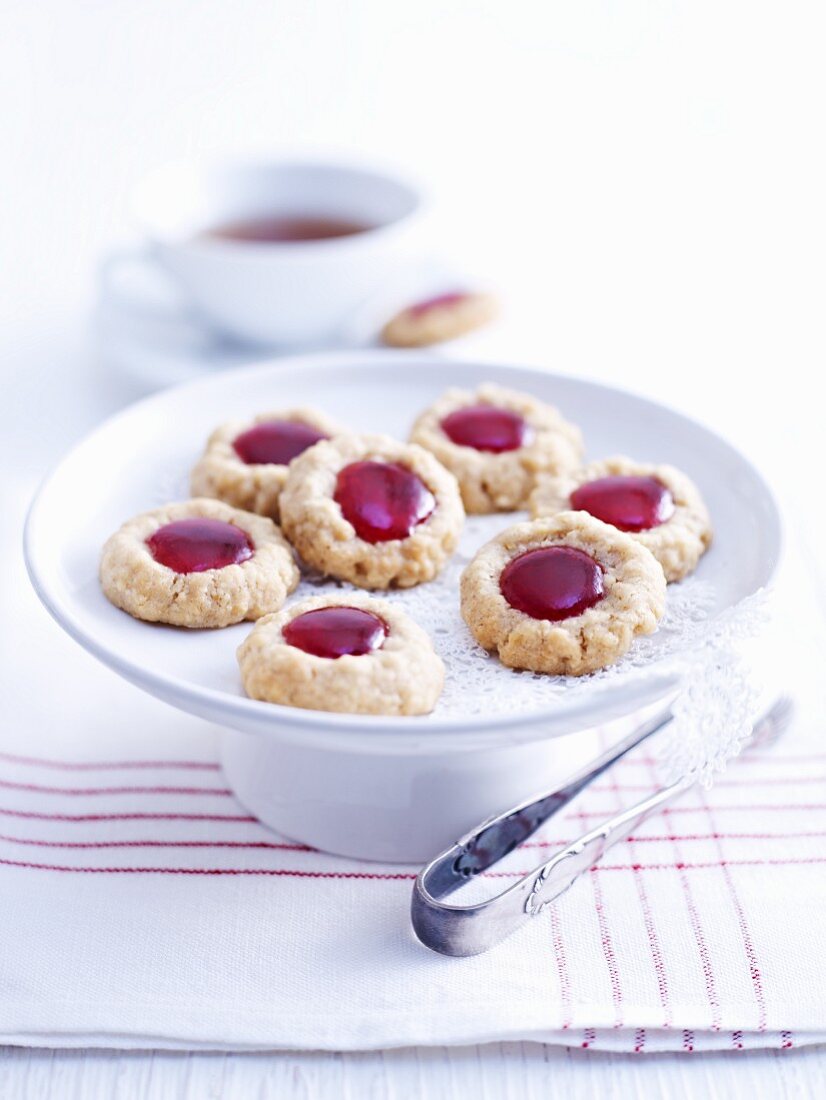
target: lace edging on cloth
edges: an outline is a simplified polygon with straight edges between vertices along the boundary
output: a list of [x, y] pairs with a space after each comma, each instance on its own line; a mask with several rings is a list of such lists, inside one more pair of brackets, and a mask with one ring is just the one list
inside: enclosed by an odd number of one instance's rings
[[684, 664], [684, 689], [673, 705], [674, 719], [658, 748], [659, 767], [668, 783], [685, 776], [694, 778], [710, 787], [714, 774], [723, 770], [728, 762], [738, 754], [751, 734], [760, 694], [752, 667], [740, 650], [741, 643], [756, 636], [768, 620], [770, 596], [769, 590], [762, 589], [708, 622], [704, 641]]

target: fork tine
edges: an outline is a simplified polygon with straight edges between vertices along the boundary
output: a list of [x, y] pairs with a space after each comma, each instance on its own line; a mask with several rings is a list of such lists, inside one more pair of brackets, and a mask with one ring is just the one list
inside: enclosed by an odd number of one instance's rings
[[791, 722], [794, 712], [794, 703], [792, 697], [787, 694], [783, 694], [776, 701], [769, 710], [756, 724], [751, 737], [744, 748], [746, 752], [758, 747], [767, 747], [777, 742], [787, 730]]

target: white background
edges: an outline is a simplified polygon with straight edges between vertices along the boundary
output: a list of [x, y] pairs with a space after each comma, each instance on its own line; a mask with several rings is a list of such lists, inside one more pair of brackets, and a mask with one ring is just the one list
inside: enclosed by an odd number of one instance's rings
[[[506, 0], [323, 0], [163, 0], [4, 0], [0, 5], [0, 379], [2, 386], [4, 473], [3, 571], [22, 586], [18, 549], [21, 512], [39, 477], [74, 438], [136, 393], [96, 352], [87, 332], [97, 264], [106, 249], [130, 236], [126, 196], [133, 179], [167, 158], [301, 147], [373, 154], [404, 164], [428, 182], [439, 200], [445, 253], [500, 284], [506, 311], [494, 345], [515, 357], [643, 390], [700, 417], [751, 451], [781, 487], [793, 535], [816, 547], [825, 532], [818, 460], [823, 458], [822, 399], [826, 283], [824, 15], [820, 2]], [[259, 1080], [264, 1094], [335, 1092], [458, 1095], [501, 1084], [516, 1095], [553, 1080], [570, 1095], [612, 1091], [618, 1060], [498, 1047], [468, 1055], [232, 1058], [174, 1058], [7, 1055], [0, 1077], [2, 1095], [70, 1094], [113, 1095], [116, 1078], [125, 1095], [202, 1095], [207, 1088], [248, 1095]], [[721, 1090], [816, 1090], [817, 1054], [786, 1056], [781, 1077], [769, 1055], [692, 1065], [657, 1057], [626, 1070], [625, 1090], [708, 1091], [712, 1066]], [[5, 666], [30, 679], [34, 655], [3, 645]]]

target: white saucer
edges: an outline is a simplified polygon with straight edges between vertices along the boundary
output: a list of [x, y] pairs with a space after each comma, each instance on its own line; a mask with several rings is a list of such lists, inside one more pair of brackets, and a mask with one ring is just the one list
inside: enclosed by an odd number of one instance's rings
[[[408, 304], [460, 287], [477, 287], [477, 281], [454, 265], [430, 256], [410, 262], [377, 297], [365, 303], [337, 335], [331, 347], [266, 349], [245, 346], [220, 333], [188, 304], [174, 281], [146, 251], [138, 247], [112, 253], [100, 267], [98, 300], [94, 316], [94, 330], [99, 349], [107, 368], [125, 375], [150, 390], [177, 384], [227, 369], [260, 361], [263, 353], [271, 357], [318, 351], [377, 347], [380, 328], [391, 315]], [[450, 343], [453, 351], [468, 346], [465, 340]]]
[[[440, 360], [420, 354], [360, 351], [287, 359], [229, 371], [157, 394], [111, 418], [76, 447], [41, 487], [26, 523], [26, 558], [32, 581], [51, 614], [85, 648], [133, 683], [173, 705], [243, 733], [225, 759], [230, 781], [249, 807], [280, 830], [328, 850], [377, 858], [419, 858], [457, 829], [507, 805], [507, 798], [528, 794], [552, 772], [566, 772], [593, 745], [564, 736], [654, 704], [678, 686], [679, 673], [671, 659], [654, 660], [645, 673], [608, 679], [602, 687], [566, 694], [515, 714], [435, 713], [423, 718], [381, 718], [296, 710], [251, 700], [243, 696], [234, 653], [250, 624], [217, 631], [188, 631], [142, 624], [110, 605], [99, 590], [97, 567], [102, 542], [129, 516], [185, 495], [187, 475], [211, 429], [221, 421], [279, 405], [315, 405], [357, 430], [381, 430], [405, 439], [414, 415], [451, 384], [471, 388], [491, 379], [554, 403], [582, 427], [590, 456], [620, 453], [674, 464], [692, 475], [706, 498], [715, 526], [715, 543], [697, 571], [713, 595], [711, 615], [725, 611], [772, 580], [779, 554], [781, 524], [772, 495], [755, 467], [721, 438], [672, 410], [618, 390], [537, 370]], [[550, 738], [560, 738], [577, 752], [552, 751]]]

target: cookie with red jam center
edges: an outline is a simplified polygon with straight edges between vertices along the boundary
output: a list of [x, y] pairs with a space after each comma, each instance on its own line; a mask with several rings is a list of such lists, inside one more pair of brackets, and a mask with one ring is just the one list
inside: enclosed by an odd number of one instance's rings
[[585, 512], [629, 534], [651, 551], [660, 563], [669, 582], [681, 580], [693, 571], [712, 542], [712, 526], [707, 508], [697, 487], [686, 474], [670, 466], [639, 463], [625, 457], [619, 456], [588, 464], [581, 469], [565, 475], [542, 476], [531, 496], [530, 507], [533, 517], [545, 516], [571, 509]]
[[496, 301], [491, 295], [462, 289], [450, 289], [417, 301], [399, 312], [386, 323], [381, 332], [381, 338], [386, 345], [399, 347], [423, 347], [459, 337], [484, 325], [495, 317], [497, 310]]
[[296, 457], [313, 444], [328, 437], [326, 433], [304, 422], [275, 418], [264, 420], [236, 436], [231, 443], [240, 460], [248, 465], [265, 465], [286, 466]]
[[436, 506], [436, 499], [422, 478], [409, 468], [397, 462], [368, 460], [351, 463], [341, 469], [337, 475], [334, 498], [346, 520], [351, 523], [358, 537], [371, 544], [408, 538], [419, 525], [431, 516]]
[[675, 510], [674, 500], [670, 491], [659, 479], [650, 476], [628, 475], [614, 475], [586, 481], [570, 494], [571, 507], [575, 510], [582, 510], [626, 532], [641, 532], [657, 527], [671, 519]]
[[664, 611], [666, 582], [662, 569], [651, 553], [631, 536], [583, 512], [567, 511], [510, 527], [480, 549], [461, 577], [461, 606], [463, 617], [477, 641], [509, 667], [559, 675], [583, 675], [615, 663], [627, 652], [637, 635], [653, 633]]
[[570, 473], [579, 466], [582, 450], [582, 438], [578, 428], [567, 422], [555, 408], [529, 395], [487, 383], [475, 391], [449, 390], [419, 416], [412, 429], [411, 440], [432, 452], [458, 479], [466, 512], [481, 514], [524, 509], [540, 475]]
[[165, 506], [132, 518], [110, 537], [103, 549], [99, 573], [103, 593], [117, 607], [142, 620], [192, 628], [223, 627], [246, 619], [253, 620], [278, 610], [298, 582], [298, 571], [289, 546], [272, 520], [236, 509], [219, 501], [202, 498]]
[[511, 559], [500, 574], [500, 591], [509, 605], [534, 619], [554, 622], [578, 616], [604, 598], [603, 568], [593, 556], [575, 547], [563, 545], [549, 545], [527, 551]]
[[230, 565], [243, 563], [253, 557], [255, 548], [250, 535], [235, 524], [217, 519], [201, 517], [189, 517], [165, 524], [152, 533], [145, 541], [154, 559], [175, 573], [186, 574], [222, 569]]
[[342, 431], [337, 423], [317, 410], [301, 408], [264, 413], [249, 421], [231, 421], [220, 426], [210, 435], [205, 451], [190, 474], [192, 495], [219, 499], [233, 506], [278, 520], [280, 495], [286, 480], [289, 464], [313, 445]]
[[350, 606], [331, 606], [327, 605], [303, 612], [290, 620], [283, 629], [284, 640], [290, 645], [312, 655], [329, 659], [337, 659], [343, 656], [363, 656], [381, 648], [388, 634], [387, 623], [371, 610]]
[[384, 436], [342, 435], [316, 445], [292, 462], [281, 499], [283, 529], [303, 560], [316, 571], [367, 588], [409, 587], [436, 577], [455, 548], [463, 526], [464, 512], [456, 480], [432, 455], [418, 446], [401, 443]]
[[408, 715], [429, 713], [437, 702], [443, 686], [444, 668], [427, 635], [397, 604], [358, 593], [308, 598], [260, 620], [237, 651], [244, 689], [254, 699], [289, 706], [342, 713]]
[[516, 411], [490, 404], [475, 404], [461, 407], [445, 416], [440, 422], [440, 426], [445, 435], [456, 445], [471, 448], [477, 451], [498, 454], [517, 450], [529, 444], [535, 434], [523, 415]]

